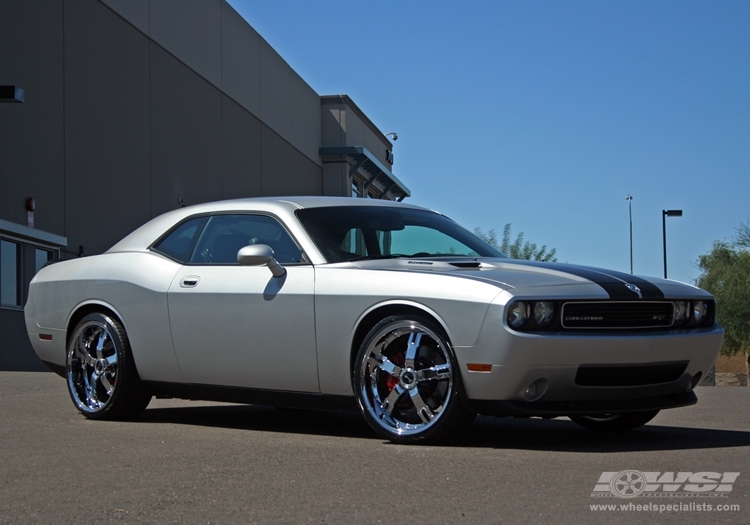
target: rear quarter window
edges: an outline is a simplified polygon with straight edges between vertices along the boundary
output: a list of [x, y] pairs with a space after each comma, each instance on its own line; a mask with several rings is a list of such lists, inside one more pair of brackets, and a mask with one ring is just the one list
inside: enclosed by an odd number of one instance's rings
[[154, 245], [153, 250], [181, 263], [187, 263], [190, 259], [196, 243], [208, 219], [206, 216], [191, 219], [179, 225], [165, 237]]

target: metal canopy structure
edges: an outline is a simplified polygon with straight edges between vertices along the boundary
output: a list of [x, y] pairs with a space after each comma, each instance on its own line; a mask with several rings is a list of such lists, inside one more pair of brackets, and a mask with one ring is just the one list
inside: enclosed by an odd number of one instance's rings
[[399, 202], [407, 197], [412, 196], [410, 190], [383, 164], [369, 151], [365, 148], [360, 146], [349, 146], [343, 147], [320, 148], [319, 152], [321, 156], [345, 155], [351, 158], [354, 164], [349, 171], [349, 176], [353, 177], [361, 168], [371, 175], [365, 184], [364, 189], [366, 189], [378, 180], [384, 187], [381, 198], [390, 193], [394, 195]]

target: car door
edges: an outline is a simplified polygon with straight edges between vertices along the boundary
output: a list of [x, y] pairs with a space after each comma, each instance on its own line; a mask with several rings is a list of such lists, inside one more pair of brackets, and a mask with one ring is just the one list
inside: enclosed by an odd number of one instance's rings
[[[188, 382], [197, 384], [308, 392], [319, 392], [315, 339], [314, 312], [314, 268], [305, 262], [301, 251], [277, 219], [266, 215], [246, 214], [222, 214], [210, 217], [198, 239], [189, 263], [182, 267], [170, 287], [168, 294], [170, 320], [175, 350], [180, 367]], [[275, 250], [277, 260], [288, 270], [283, 277], [275, 278], [266, 266], [248, 267], [237, 264], [237, 253], [241, 247], [252, 244], [267, 244]]]

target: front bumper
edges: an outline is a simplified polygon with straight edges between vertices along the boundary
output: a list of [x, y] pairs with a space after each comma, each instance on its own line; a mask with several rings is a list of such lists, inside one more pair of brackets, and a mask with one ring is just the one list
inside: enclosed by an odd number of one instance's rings
[[[522, 333], [507, 329], [500, 309], [491, 308], [475, 346], [454, 348], [456, 354], [467, 399], [480, 413], [531, 415], [556, 415], [624, 412], [668, 408], [693, 404], [695, 400], [692, 390], [712, 367], [719, 353], [723, 339], [723, 331], [717, 323], [711, 327], [686, 330], [622, 331], [601, 332], [587, 331], [563, 331], [556, 333]], [[600, 382], [583, 381], [579, 369], [602, 367], [607, 371], [622, 369], [622, 377]], [[651, 376], [652, 369], [674, 369], [679, 363], [679, 370], [668, 377]], [[483, 371], [470, 371], [481, 363]], [[532, 383], [537, 390], [529, 396]]]

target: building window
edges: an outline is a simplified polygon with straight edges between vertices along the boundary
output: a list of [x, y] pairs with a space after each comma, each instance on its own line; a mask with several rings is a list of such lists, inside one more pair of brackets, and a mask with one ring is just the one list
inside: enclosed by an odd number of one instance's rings
[[39, 272], [46, 263], [52, 259], [53, 255], [53, 251], [46, 250], [39, 248], [35, 248], [35, 272]]
[[7, 306], [21, 306], [20, 292], [21, 288], [20, 283], [20, 244], [13, 242], [4, 240], [0, 240], [0, 305]]
[[352, 197], [357, 198], [363, 197], [363, 187], [364, 185], [362, 181], [356, 178], [352, 178]]
[[29, 282], [34, 275], [49, 261], [59, 257], [59, 248], [11, 238], [0, 237], [0, 306], [4, 308], [19, 308], [23, 307], [26, 297]]

